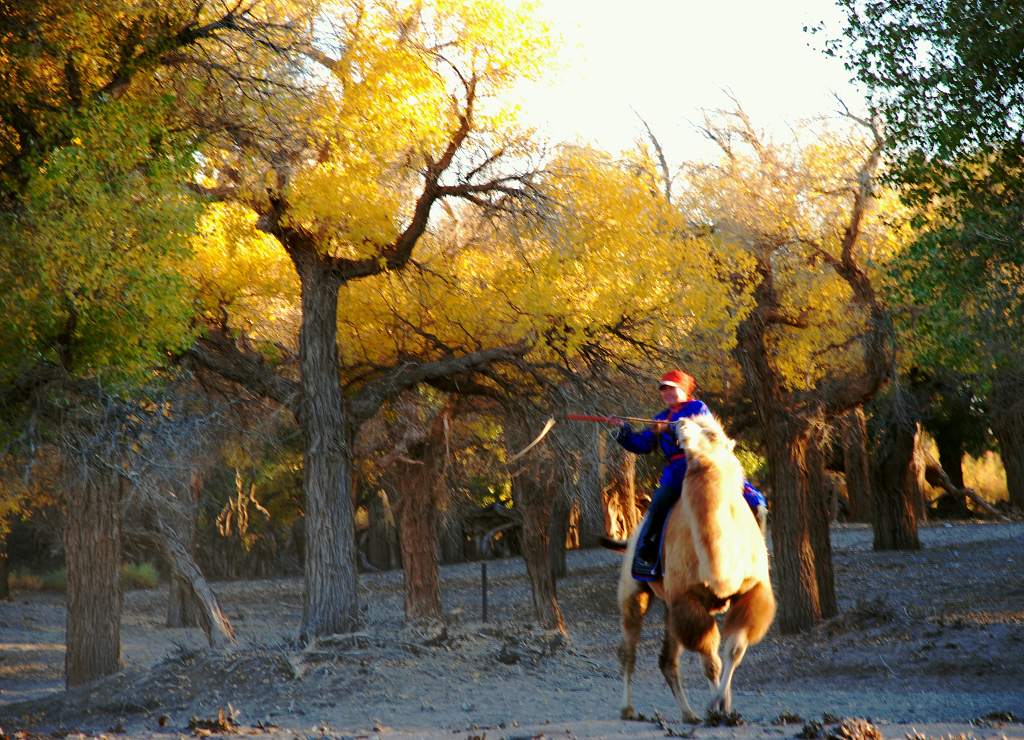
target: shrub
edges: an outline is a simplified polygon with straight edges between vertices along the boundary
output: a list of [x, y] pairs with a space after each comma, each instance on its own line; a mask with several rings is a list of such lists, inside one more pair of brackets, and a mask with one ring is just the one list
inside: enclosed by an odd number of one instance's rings
[[159, 583], [159, 577], [155, 567], [148, 562], [133, 564], [123, 564], [121, 571], [121, 584], [122, 590], [143, 589], [155, 588]]
[[1005, 470], [999, 453], [988, 451], [977, 459], [966, 454], [963, 460], [963, 469], [965, 485], [972, 488], [983, 498], [990, 503], [1008, 500], [1008, 490]]
[[[47, 591], [65, 593], [67, 588], [67, 572], [65, 567], [41, 574], [19, 571], [15, 571], [10, 575], [9, 585], [12, 590], [33, 591]], [[159, 577], [154, 565], [147, 562], [135, 564], [130, 563], [122, 565], [120, 581], [122, 590], [144, 589], [155, 588], [159, 583]]]
[[61, 568], [41, 574], [42, 590], [57, 592], [66, 592], [67, 580], [67, 573], [66, 568]]
[[9, 586], [11, 590], [34, 591], [41, 591], [43, 588], [43, 583], [41, 578], [35, 574], [13, 571], [9, 578]]

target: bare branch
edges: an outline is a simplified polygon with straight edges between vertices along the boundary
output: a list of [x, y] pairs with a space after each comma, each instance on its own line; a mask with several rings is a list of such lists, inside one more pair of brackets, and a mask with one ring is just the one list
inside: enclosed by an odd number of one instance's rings
[[417, 384], [466, 374], [472, 371], [478, 371], [495, 363], [512, 361], [524, 355], [530, 348], [525, 342], [520, 344], [457, 355], [451, 355], [431, 362], [407, 362], [393, 368], [385, 375], [364, 385], [352, 400], [349, 407], [356, 425], [372, 417], [383, 403]]
[[297, 420], [301, 417], [301, 392], [298, 383], [279, 375], [258, 352], [244, 351], [229, 334], [222, 330], [212, 330], [195, 342], [184, 355], [200, 366], [244, 387], [256, 396], [270, 399], [290, 410]]
[[634, 113], [644, 126], [648, 137], [656, 153], [660, 169], [662, 173], [664, 193], [666, 202], [671, 203], [671, 190], [673, 181], [663, 149], [659, 141], [648, 123], [635, 109]]

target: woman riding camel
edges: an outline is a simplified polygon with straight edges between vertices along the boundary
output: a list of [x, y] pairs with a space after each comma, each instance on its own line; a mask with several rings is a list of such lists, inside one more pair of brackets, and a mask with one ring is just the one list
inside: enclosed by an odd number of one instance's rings
[[[615, 438], [624, 449], [637, 454], [648, 454], [659, 446], [667, 461], [651, 500], [637, 540], [632, 568], [632, 577], [642, 581], [650, 581], [659, 579], [659, 553], [662, 530], [668, 514], [680, 496], [687, 468], [686, 454], [678, 445], [675, 432], [675, 423], [681, 418], [711, 413], [704, 402], [691, 397], [696, 387], [696, 379], [680, 370], [670, 370], [660, 378], [658, 387], [662, 402], [668, 407], [653, 417], [656, 423], [641, 431], [635, 431], [623, 420], [613, 420], [618, 427]], [[756, 516], [760, 507], [767, 507], [763, 494], [746, 481], [742, 493]]]

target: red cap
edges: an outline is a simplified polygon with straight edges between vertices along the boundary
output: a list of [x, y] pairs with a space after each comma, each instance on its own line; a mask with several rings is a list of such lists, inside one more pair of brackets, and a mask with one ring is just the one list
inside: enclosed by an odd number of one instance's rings
[[696, 387], [696, 382], [694, 378], [681, 370], [675, 369], [667, 372], [661, 376], [659, 383], [659, 387], [667, 385], [681, 389], [689, 396]]

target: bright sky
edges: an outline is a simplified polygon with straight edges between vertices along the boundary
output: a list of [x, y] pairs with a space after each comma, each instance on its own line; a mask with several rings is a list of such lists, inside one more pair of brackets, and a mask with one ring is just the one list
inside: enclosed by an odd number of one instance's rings
[[831, 29], [838, 29], [840, 14], [830, 0], [604, 0], [541, 0], [542, 11], [565, 40], [561, 56], [566, 69], [527, 89], [526, 119], [553, 139], [592, 143], [614, 152], [630, 147], [643, 130], [636, 114], [643, 115], [663, 145], [671, 164], [710, 155], [713, 148], [694, 128], [703, 119], [702, 110], [732, 106], [724, 90], [736, 97], [758, 127], [785, 136], [787, 125], [820, 115], [833, 115], [839, 108], [832, 93], [838, 93], [854, 111], [862, 109], [862, 97], [853, 89], [841, 64], [810, 47], [821, 42], [801, 29], [824, 20]]

